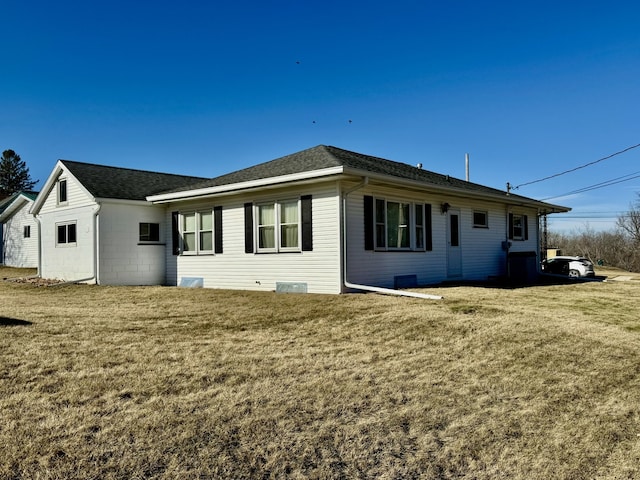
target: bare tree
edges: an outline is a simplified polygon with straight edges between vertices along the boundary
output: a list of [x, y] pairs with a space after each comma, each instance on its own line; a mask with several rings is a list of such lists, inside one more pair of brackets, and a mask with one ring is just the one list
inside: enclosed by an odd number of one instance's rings
[[639, 192], [637, 201], [631, 204], [628, 212], [618, 217], [617, 222], [617, 226], [623, 233], [629, 237], [634, 244], [636, 246], [640, 245], [640, 194]]

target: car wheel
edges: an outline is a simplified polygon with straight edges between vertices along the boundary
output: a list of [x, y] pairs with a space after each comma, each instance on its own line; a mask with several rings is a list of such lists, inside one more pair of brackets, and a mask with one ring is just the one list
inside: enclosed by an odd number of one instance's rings
[[569, 277], [580, 277], [580, 274], [578, 270], [572, 269], [570, 270], [569, 271]]

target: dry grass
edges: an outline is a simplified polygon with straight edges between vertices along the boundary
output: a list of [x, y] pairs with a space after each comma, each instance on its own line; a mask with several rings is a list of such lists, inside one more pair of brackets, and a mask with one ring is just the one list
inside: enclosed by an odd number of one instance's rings
[[287, 295], [195, 289], [74, 286], [37, 287], [13, 282], [0, 283], [0, 478], [82, 479], [183, 478], [560, 478], [640, 478], [640, 308], [637, 301], [640, 279], [623, 282], [583, 283], [516, 289], [457, 287], [425, 290], [446, 296], [443, 302], [372, 295]]

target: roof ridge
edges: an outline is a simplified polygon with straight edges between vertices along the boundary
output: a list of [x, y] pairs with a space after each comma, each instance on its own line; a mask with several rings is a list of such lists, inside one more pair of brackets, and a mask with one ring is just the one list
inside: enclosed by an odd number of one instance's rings
[[116, 166], [99, 164], [87, 162], [82, 162], [73, 160], [59, 159], [58, 161], [66, 165], [69, 164], [74, 164], [84, 166], [94, 167], [106, 169], [112, 169], [150, 174], [159, 175], [164, 175], [176, 177], [199, 179], [203, 180], [207, 180], [212, 177], [204, 177], [163, 172], [125, 167]]

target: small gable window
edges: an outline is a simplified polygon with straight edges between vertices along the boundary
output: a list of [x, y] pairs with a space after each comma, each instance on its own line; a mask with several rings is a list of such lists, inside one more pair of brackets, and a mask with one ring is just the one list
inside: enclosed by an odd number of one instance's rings
[[57, 202], [59, 205], [68, 203], [67, 192], [67, 180], [65, 179], [60, 179], [57, 184]]
[[66, 223], [62, 223], [56, 224], [56, 246], [76, 246], [76, 222], [68, 222]]
[[26, 238], [30, 238], [31, 236], [31, 226], [29, 225], [23, 227], [23, 237]]
[[139, 242], [160, 242], [160, 227], [159, 223], [149, 223], [141, 222], [139, 225]]

